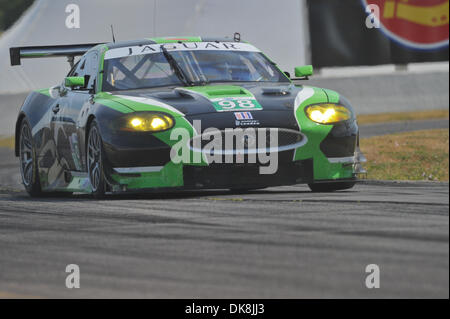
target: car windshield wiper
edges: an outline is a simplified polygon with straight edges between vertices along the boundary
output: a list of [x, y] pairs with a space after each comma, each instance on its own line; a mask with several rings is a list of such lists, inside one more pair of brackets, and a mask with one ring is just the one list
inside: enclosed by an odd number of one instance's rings
[[161, 49], [166, 59], [169, 63], [173, 70], [176, 75], [185, 86], [193, 86], [194, 84], [193, 82], [189, 80], [184, 71], [178, 63], [173, 57], [167, 50], [164, 46], [161, 46]]

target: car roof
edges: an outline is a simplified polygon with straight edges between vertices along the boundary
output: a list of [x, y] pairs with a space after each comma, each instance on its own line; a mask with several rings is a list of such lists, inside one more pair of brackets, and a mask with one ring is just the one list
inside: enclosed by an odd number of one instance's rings
[[104, 44], [110, 49], [125, 47], [144, 45], [170, 43], [195, 42], [235, 42], [234, 40], [227, 37], [190, 37], [183, 36], [179, 37], [165, 37], [151, 38], [138, 40], [124, 41], [120, 41], [108, 43]]

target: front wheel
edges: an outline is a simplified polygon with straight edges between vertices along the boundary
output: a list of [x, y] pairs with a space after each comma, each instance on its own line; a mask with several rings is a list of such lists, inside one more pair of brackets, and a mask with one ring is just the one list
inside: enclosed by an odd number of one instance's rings
[[106, 185], [103, 166], [103, 161], [104, 157], [103, 152], [103, 145], [98, 126], [95, 120], [91, 124], [89, 128], [87, 147], [87, 155], [88, 173], [92, 189], [92, 193], [95, 198], [99, 199], [104, 197], [106, 190]]
[[350, 189], [354, 187], [356, 183], [354, 182], [335, 182], [333, 183], [318, 183], [308, 184], [308, 185], [312, 192], [334, 192], [334, 191]]
[[19, 149], [20, 167], [22, 182], [26, 190], [30, 196], [35, 197], [41, 197], [43, 194], [41, 188], [38, 171], [36, 156], [34, 145], [30, 126], [25, 118], [21, 124], [19, 140]]

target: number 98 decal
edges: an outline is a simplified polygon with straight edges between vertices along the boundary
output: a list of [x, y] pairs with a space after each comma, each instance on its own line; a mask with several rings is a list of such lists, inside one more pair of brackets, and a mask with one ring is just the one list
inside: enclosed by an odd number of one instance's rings
[[262, 108], [260, 104], [254, 99], [249, 98], [245, 99], [241, 98], [228, 98], [226, 99], [218, 99], [213, 101], [213, 104], [217, 111], [221, 112], [225, 111], [256, 110], [262, 110]]

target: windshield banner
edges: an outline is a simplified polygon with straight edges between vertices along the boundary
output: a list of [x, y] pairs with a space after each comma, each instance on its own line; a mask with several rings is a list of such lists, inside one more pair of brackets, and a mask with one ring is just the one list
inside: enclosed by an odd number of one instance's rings
[[175, 43], [155, 44], [139, 46], [134, 46], [111, 49], [106, 52], [105, 56], [105, 60], [124, 57], [156, 53], [162, 53], [161, 47], [165, 47], [169, 51], [203, 51], [207, 50], [224, 51], [234, 51], [257, 52], [261, 52], [252, 45], [247, 43], [229, 42], [184, 42], [182, 43]]

